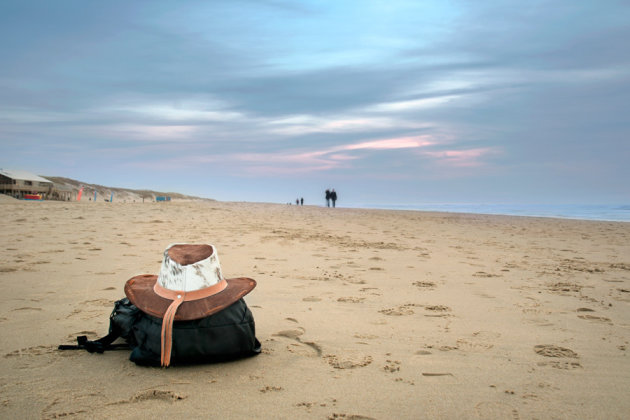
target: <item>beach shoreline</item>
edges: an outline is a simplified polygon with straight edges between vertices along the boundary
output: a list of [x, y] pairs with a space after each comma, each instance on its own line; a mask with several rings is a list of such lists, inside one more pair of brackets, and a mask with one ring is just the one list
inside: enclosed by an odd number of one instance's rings
[[[6, 291], [0, 299], [0, 377], [2, 389], [0, 416], [4, 418], [179, 418], [477, 418], [623, 418], [630, 408], [626, 390], [630, 384], [630, 223], [618, 222], [398, 210], [332, 208], [275, 204], [176, 200], [168, 203], [42, 202], [1, 201], [0, 281]], [[168, 244], [178, 242], [215, 244], [226, 277], [254, 277], [259, 286], [245, 299], [253, 312], [263, 353], [257, 357], [229, 363], [159, 369], [138, 367], [128, 360], [128, 350], [101, 354], [56, 351], [57, 344], [71, 343], [78, 334], [95, 338], [106, 334], [113, 301], [123, 297], [124, 282], [136, 274], [158, 273], [162, 253]]]

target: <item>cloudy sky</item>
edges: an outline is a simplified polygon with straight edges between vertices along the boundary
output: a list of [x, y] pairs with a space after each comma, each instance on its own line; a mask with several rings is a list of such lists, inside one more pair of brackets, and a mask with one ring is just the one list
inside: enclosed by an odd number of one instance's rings
[[630, 4], [625, 0], [525, 1], [367, 1], [54, 1], [2, 0], [0, 12], [0, 168], [29, 170], [38, 174], [64, 176], [102, 185], [175, 191], [223, 200], [287, 202], [303, 195], [307, 204], [323, 204], [323, 190], [333, 186], [339, 193], [340, 205], [440, 203], [630, 203]]

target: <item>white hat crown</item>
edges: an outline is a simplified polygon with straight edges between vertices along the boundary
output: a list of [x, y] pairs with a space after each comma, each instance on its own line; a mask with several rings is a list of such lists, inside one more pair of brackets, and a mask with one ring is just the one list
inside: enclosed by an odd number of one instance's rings
[[183, 263], [174, 260], [168, 252], [175, 246], [186, 246], [186, 244], [180, 244], [176, 243], [168, 246], [164, 253], [160, 272], [158, 276], [157, 283], [164, 288], [174, 291], [190, 292], [213, 286], [222, 281], [223, 277], [218, 256], [216, 249], [213, 245], [207, 245], [209, 248], [206, 253], [206, 257], [198, 261]]

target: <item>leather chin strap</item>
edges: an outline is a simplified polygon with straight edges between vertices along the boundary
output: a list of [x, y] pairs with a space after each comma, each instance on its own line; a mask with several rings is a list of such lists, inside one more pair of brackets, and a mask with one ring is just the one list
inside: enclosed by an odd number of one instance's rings
[[154, 292], [158, 295], [162, 297], [173, 301], [164, 314], [162, 322], [161, 339], [161, 367], [168, 367], [170, 363], [172, 348], [172, 340], [173, 324], [177, 310], [183, 302], [197, 300], [211, 296], [221, 292], [227, 287], [227, 281], [224, 279], [212, 286], [202, 289], [188, 292], [182, 291], [175, 291], [167, 289], [161, 286], [156, 282], [154, 288]]

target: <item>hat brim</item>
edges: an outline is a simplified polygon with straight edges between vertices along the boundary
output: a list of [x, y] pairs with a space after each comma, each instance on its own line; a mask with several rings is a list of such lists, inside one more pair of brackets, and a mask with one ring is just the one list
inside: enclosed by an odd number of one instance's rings
[[[227, 280], [227, 287], [217, 294], [197, 300], [183, 302], [178, 308], [174, 320], [179, 321], [185, 321], [203, 318], [223, 310], [249, 293], [256, 285], [256, 281], [249, 278], [233, 278]], [[162, 319], [164, 314], [173, 301], [155, 294], [154, 288], [158, 275], [139, 275], [128, 280], [125, 285], [124, 290], [127, 297], [131, 302], [142, 311], [148, 314]]]

